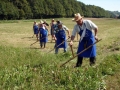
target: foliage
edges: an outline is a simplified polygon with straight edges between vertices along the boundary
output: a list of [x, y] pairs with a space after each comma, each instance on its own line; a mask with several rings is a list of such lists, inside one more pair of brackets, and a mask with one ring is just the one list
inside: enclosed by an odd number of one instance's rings
[[79, 1], [73, 0], [0, 0], [0, 18], [1, 20], [8, 19], [6, 20], [15, 19], [29, 19], [33, 18], [37, 19], [42, 18], [52, 18], [69, 17], [73, 17], [74, 13], [80, 12], [80, 13], [86, 17], [90, 17], [101, 18], [105, 17], [110, 18], [108, 17], [113, 17], [113, 15], [107, 11], [100, 7], [92, 5], [86, 5], [83, 3]]

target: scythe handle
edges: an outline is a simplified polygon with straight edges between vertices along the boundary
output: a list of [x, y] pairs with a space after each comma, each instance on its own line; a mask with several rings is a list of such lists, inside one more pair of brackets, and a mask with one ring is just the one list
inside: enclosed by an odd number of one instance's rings
[[73, 49], [71, 44], [70, 46], [72, 54], [72, 55], [74, 58], [74, 54]]

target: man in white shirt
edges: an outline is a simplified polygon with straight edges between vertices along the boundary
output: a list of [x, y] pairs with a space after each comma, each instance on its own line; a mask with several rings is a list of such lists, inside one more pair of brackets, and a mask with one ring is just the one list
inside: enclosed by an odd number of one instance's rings
[[60, 48], [64, 48], [64, 52], [68, 51], [67, 50], [67, 38], [65, 30], [66, 32], [67, 30], [68, 36], [69, 39], [70, 37], [69, 29], [64, 25], [63, 24], [61, 21], [57, 21], [56, 27], [54, 31], [54, 38], [56, 43], [55, 44], [55, 54], [59, 53], [58, 52], [59, 47]]
[[[82, 16], [78, 13], [76, 14], [75, 15], [75, 16], [73, 20], [74, 21], [77, 23], [74, 27], [74, 28], [72, 32], [71, 40], [69, 44], [69, 45], [73, 45], [73, 41], [75, 37], [75, 36], [77, 32], [80, 36], [80, 39], [78, 47], [77, 54], [86, 48], [91, 45], [96, 41], [94, 40], [98, 40], [97, 33], [98, 29], [97, 25], [95, 25], [92, 21], [88, 20], [83, 20]], [[76, 67], [80, 67], [82, 64], [83, 57], [88, 58], [90, 58], [90, 65], [91, 65], [95, 64], [96, 56], [96, 45], [93, 45], [93, 46], [79, 55], [78, 54], [77, 64], [76, 62]]]

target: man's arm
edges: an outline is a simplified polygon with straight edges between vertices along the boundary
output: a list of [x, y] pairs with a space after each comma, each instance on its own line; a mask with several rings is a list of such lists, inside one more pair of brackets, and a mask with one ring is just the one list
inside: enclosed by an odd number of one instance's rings
[[97, 31], [98, 33], [98, 28], [96, 28], [94, 30], [95, 34], [95, 38], [98, 42]]
[[73, 45], [73, 41], [75, 37], [76, 36], [71, 36], [71, 39], [69, 44], [70, 46]]
[[70, 38], [70, 30], [64, 25], [63, 24], [63, 28], [66, 32], [67, 31], [68, 34], [68, 38]]
[[74, 26], [74, 28], [72, 32], [71, 39], [69, 44], [70, 46], [73, 45], [73, 40], [75, 39], [76, 31], [77, 33], [77, 28], [76, 27], [78, 26]]
[[71, 31], [67, 30], [68, 36], [69, 39], [70, 37], [70, 32]]
[[98, 40], [97, 33], [98, 33], [98, 29], [97, 25], [90, 20], [88, 20], [88, 22], [92, 30], [93, 28], [94, 31], [95, 39]]

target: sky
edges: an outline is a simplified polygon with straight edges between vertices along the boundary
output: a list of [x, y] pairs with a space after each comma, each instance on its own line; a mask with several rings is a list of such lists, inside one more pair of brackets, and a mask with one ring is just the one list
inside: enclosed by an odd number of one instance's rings
[[106, 10], [113, 11], [119, 11], [120, 13], [120, 0], [78, 0], [76, 1], [80, 1], [87, 5], [93, 5], [98, 6]]

